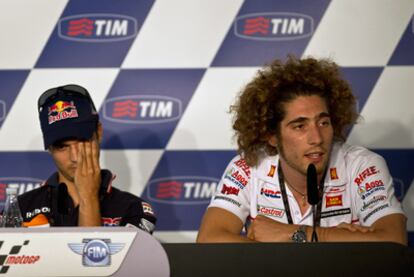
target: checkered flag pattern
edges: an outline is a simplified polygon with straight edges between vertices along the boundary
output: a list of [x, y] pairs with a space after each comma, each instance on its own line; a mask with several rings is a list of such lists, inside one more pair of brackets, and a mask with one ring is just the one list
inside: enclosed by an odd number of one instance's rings
[[65, 84], [75, 83], [86, 87], [94, 98], [104, 129], [101, 158], [102, 167], [110, 169], [118, 176], [113, 185], [142, 197], [153, 205], [158, 221], [155, 236], [166, 242], [194, 241], [201, 218], [227, 163], [235, 154], [236, 146], [232, 138], [231, 119], [228, 110], [237, 94], [262, 66], [275, 58], [285, 58], [288, 53], [298, 56], [330, 57], [338, 63], [358, 98], [358, 104], [363, 120], [349, 132], [348, 142], [365, 146], [385, 156], [394, 179], [396, 192], [408, 216], [408, 231], [414, 231], [414, 197], [412, 165], [414, 161], [413, 95], [414, 79], [414, 2], [410, 0], [317, 0], [313, 1], [297, 0], [173, 0], [35, 0], [0, 0], [1, 37], [0, 52], [0, 203], [5, 200], [5, 187], [17, 185], [22, 193], [37, 186], [56, 169], [48, 154], [44, 151], [36, 107], [37, 98], [46, 89]]

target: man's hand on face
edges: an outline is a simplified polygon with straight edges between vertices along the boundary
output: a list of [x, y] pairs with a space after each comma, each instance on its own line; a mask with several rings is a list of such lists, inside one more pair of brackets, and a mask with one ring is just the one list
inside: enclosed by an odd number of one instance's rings
[[96, 139], [93, 139], [89, 141], [83, 141], [78, 143], [78, 156], [77, 167], [75, 172], [74, 181], [79, 197], [79, 200], [82, 201], [90, 199], [94, 197], [98, 197], [99, 190], [101, 181], [101, 171], [99, 163], [99, 154], [98, 143]]

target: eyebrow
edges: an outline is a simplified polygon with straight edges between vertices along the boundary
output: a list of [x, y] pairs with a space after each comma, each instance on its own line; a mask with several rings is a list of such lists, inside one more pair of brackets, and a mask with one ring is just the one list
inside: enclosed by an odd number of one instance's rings
[[[297, 118], [296, 118], [290, 121], [286, 124], [287, 126], [293, 124], [297, 123], [301, 123], [309, 120], [309, 118], [305, 117], [299, 117]], [[325, 117], [330, 117], [330, 116], [328, 112], [322, 112], [316, 116], [316, 119], [327, 118]]]

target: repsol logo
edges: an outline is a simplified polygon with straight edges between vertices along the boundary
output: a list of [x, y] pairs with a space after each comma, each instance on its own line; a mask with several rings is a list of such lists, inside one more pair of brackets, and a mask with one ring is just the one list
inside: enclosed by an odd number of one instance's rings
[[154, 202], [176, 204], [207, 204], [216, 191], [219, 180], [215, 178], [196, 176], [178, 176], [176, 177], [160, 178], [149, 181], [147, 192], [147, 197]]
[[58, 36], [63, 39], [81, 42], [112, 42], [130, 39], [135, 37], [138, 31], [138, 27], [137, 20], [134, 18], [129, 16], [116, 14], [82, 14], [65, 17], [60, 19], [58, 25]]
[[0, 201], [4, 201], [6, 198], [6, 188], [8, 187], [17, 188], [18, 190], [18, 194], [22, 194], [38, 187], [43, 183], [43, 180], [37, 179], [38, 178], [22, 177], [0, 177]]
[[265, 13], [255, 13], [243, 15], [236, 18], [234, 25], [234, 31], [236, 36], [246, 39], [256, 40], [277, 41], [301, 39], [312, 35], [314, 31], [314, 22], [313, 18], [305, 14], [285, 12], [267, 12]]
[[182, 104], [181, 100], [167, 96], [157, 95], [132, 95], [130, 96], [124, 96], [111, 98], [106, 100], [103, 106], [103, 117], [107, 120], [120, 123], [134, 123], [147, 124], [164, 123], [178, 120], [182, 114]]

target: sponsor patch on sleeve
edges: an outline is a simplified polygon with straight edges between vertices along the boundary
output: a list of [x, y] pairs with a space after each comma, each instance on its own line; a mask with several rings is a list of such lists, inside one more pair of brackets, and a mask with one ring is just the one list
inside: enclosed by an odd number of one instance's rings
[[354, 180], [355, 184], [359, 186], [360, 186], [367, 177], [375, 175], [380, 172], [376, 169], [376, 166], [370, 166], [362, 171]]
[[102, 217], [101, 220], [103, 226], [108, 227], [115, 227], [120, 226], [120, 225], [122, 218], [123, 217], [117, 217], [113, 218], [107, 217]]
[[146, 214], [153, 216], [155, 216], [152, 206], [149, 203], [142, 201], [143, 212]]
[[221, 193], [227, 195], [235, 195], [237, 196], [239, 192], [240, 189], [235, 187], [229, 186], [225, 184], [223, 184], [223, 189], [222, 187]]
[[214, 200], [219, 200], [226, 201], [238, 207], [241, 207], [241, 203], [240, 203], [237, 201], [229, 197], [218, 195], [214, 197]]
[[382, 205], [376, 208], [369, 213], [363, 218], [363, 222], [365, 223], [370, 217], [384, 209], [388, 208], [389, 206], [389, 204], [386, 204]]
[[250, 177], [250, 167], [249, 167], [244, 159], [240, 159], [238, 160], [234, 163], [237, 168], [243, 171], [246, 176], [249, 177]]
[[227, 171], [224, 177], [224, 179], [228, 180], [229, 181], [236, 186], [241, 189], [244, 189], [248, 182], [248, 181], [242, 174], [239, 169], [237, 169], [231, 168], [231, 169]]

